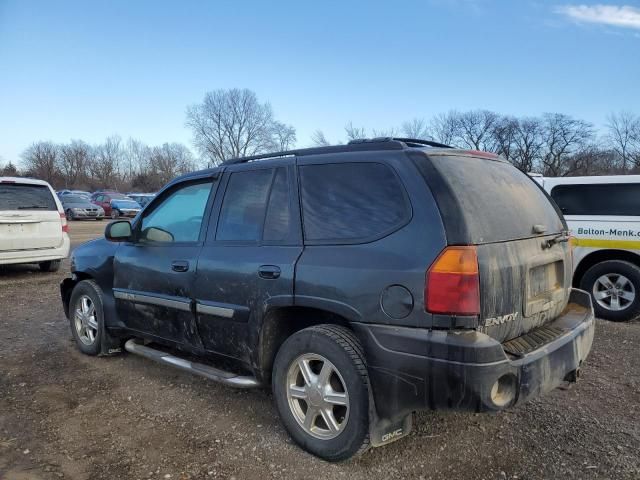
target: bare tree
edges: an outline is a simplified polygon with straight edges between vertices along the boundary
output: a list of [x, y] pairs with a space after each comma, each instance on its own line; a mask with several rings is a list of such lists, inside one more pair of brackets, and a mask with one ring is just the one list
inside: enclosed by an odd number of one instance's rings
[[99, 145], [94, 149], [94, 153], [90, 167], [90, 171], [93, 178], [99, 186], [106, 187], [113, 187], [115, 182], [120, 181], [120, 166], [123, 155], [122, 142], [119, 136], [115, 135], [107, 138], [103, 144]]
[[573, 118], [567, 115], [555, 113], [553, 114], [548, 113], [543, 116], [544, 129], [543, 132], [543, 141], [544, 153], [542, 160], [545, 175], [552, 176], [562, 176], [571, 175], [574, 169], [568, 164], [569, 158], [583, 148], [593, 137], [593, 126], [587, 122]]
[[525, 172], [529, 172], [533, 171], [536, 164], [540, 159], [542, 150], [543, 138], [542, 140], [543, 126], [541, 120], [537, 118], [524, 118], [517, 121], [517, 131], [514, 140], [514, 144], [515, 150], [512, 159], [512, 161], [516, 167]]
[[449, 111], [451, 112], [438, 114], [431, 119], [430, 128], [433, 137], [439, 142], [445, 144], [454, 146], [459, 136], [459, 131], [458, 112], [454, 111]]
[[408, 138], [418, 139], [429, 140], [433, 138], [430, 132], [428, 124], [423, 118], [415, 118], [410, 121], [403, 122], [401, 130], [403, 135]]
[[57, 145], [49, 141], [42, 141], [34, 143], [23, 152], [22, 156], [24, 163], [25, 169], [28, 175], [41, 179], [53, 184], [58, 174], [58, 159], [59, 151]]
[[60, 145], [59, 168], [64, 178], [64, 182], [66, 189], [77, 185], [79, 180], [84, 179], [91, 159], [91, 147], [84, 142], [79, 140], [73, 140], [70, 144]]
[[192, 171], [195, 167], [195, 163], [190, 150], [182, 144], [176, 143], [166, 143], [161, 146], [151, 148], [150, 155], [150, 162], [151, 170], [157, 177], [159, 183], [158, 187], [168, 182], [177, 176]]
[[499, 118], [496, 113], [486, 110], [475, 110], [456, 114], [457, 118], [454, 122], [457, 127], [456, 131], [459, 143], [468, 148], [478, 150], [492, 151], [496, 149], [493, 143], [493, 133]]
[[497, 118], [492, 129], [491, 134], [492, 140], [489, 142], [491, 146], [491, 150], [513, 163], [517, 147], [516, 144], [516, 138], [518, 131], [518, 120], [514, 117], [506, 116], [502, 116]]
[[148, 146], [139, 140], [133, 138], [129, 138], [126, 143], [126, 145], [123, 149], [123, 156], [126, 166], [129, 179], [132, 179], [135, 175], [146, 171], [149, 167], [150, 150]]
[[630, 112], [621, 112], [617, 114], [612, 114], [608, 117], [606, 141], [619, 157], [622, 171], [626, 172], [629, 167], [640, 165], [640, 117]]
[[313, 145], [316, 146], [326, 146], [331, 145], [329, 141], [321, 130], [316, 130], [311, 136], [311, 140]]
[[363, 139], [367, 137], [366, 129], [362, 127], [355, 127], [351, 121], [344, 127], [347, 137], [347, 141]]
[[217, 90], [206, 94], [202, 103], [188, 107], [186, 125], [192, 129], [194, 137], [194, 145], [200, 153], [214, 164], [218, 164], [226, 159], [256, 154], [271, 150], [274, 145], [274, 120], [271, 106], [267, 103], [260, 103], [255, 93], [247, 89], [234, 89], [230, 90]]
[[294, 127], [285, 124], [280, 122], [274, 122], [272, 135], [275, 143], [275, 150], [284, 151], [292, 149], [296, 143], [296, 132]]

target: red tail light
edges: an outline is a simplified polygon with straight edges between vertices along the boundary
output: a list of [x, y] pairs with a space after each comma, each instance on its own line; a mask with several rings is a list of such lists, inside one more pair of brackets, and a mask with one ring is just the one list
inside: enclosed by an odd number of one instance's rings
[[61, 213], [59, 214], [61, 219], [62, 231], [68, 233], [69, 229], [66, 217], [67, 216], [63, 213]]
[[425, 287], [425, 308], [427, 312], [432, 313], [456, 315], [478, 315], [480, 311], [479, 279], [477, 255], [475, 246], [457, 246], [446, 248], [427, 271]]

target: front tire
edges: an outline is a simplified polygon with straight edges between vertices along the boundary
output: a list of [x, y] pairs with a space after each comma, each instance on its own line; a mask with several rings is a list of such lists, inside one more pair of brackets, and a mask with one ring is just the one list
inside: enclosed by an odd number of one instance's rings
[[42, 272], [56, 272], [60, 269], [61, 265], [61, 260], [49, 260], [51, 261], [47, 261], [39, 263], [39, 267]]
[[111, 216], [112, 219], [118, 219], [120, 215], [120, 212], [118, 210], [114, 209], [112, 209]]
[[343, 327], [332, 325], [319, 325], [299, 331], [287, 339], [278, 351], [273, 368], [272, 385], [275, 402], [284, 426], [297, 444], [309, 452], [328, 461], [341, 461], [361, 454], [369, 448], [369, 380], [361, 346], [351, 331]]
[[67, 221], [70, 221], [75, 220], [74, 215], [72, 211], [68, 209], [65, 213], [66, 213], [66, 217]]
[[587, 270], [580, 282], [580, 287], [591, 295], [596, 316], [602, 318], [613, 321], [624, 321], [633, 319], [640, 314], [640, 268], [632, 263], [620, 260], [611, 260], [598, 263]]
[[73, 290], [70, 301], [69, 316], [71, 331], [78, 348], [82, 353], [93, 356], [98, 355], [100, 351], [102, 337], [104, 334], [104, 315], [102, 298], [103, 294], [99, 286], [92, 280], [85, 280], [78, 283]]

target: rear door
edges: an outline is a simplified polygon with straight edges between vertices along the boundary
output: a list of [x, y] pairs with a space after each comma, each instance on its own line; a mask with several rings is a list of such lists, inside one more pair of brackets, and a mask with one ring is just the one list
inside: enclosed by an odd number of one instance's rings
[[0, 181], [0, 251], [45, 249], [59, 247], [63, 241], [63, 236], [60, 213], [52, 193], [48, 186], [15, 182]]
[[449, 245], [476, 245], [479, 265], [481, 303], [480, 328], [493, 337], [502, 341], [517, 337], [556, 318], [567, 305], [571, 284], [572, 265], [566, 225], [559, 212], [541, 187], [530, 178], [505, 161], [495, 158], [486, 158], [454, 152], [450, 154], [429, 155], [429, 160], [414, 157], [418, 166], [434, 193], [442, 215]]
[[135, 241], [120, 244], [114, 259], [114, 294], [119, 317], [129, 329], [140, 332], [150, 337], [167, 340], [193, 348], [201, 348], [192, 311], [192, 301], [197, 259], [205, 239], [206, 221], [216, 183], [212, 177], [205, 177], [179, 183], [163, 192], [137, 222], [134, 231]]
[[199, 258], [194, 292], [196, 301], [197, 325], [206, 350], [246, 362], [250, 362], [251, 346], [257, 344], [261, 323], [267, 310], [272, 307], [292, 305], [295, 264], [302, 250], [299, 214], [296, 191], [295, 170], [292, 160], [281, 160], [264, 165], [256, 164], [234, 165], [226, 170], [216, 202], [206, 243]]

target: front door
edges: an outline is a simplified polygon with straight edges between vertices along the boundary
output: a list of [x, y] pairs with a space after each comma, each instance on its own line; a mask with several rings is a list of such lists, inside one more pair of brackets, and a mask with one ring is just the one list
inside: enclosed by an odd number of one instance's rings
[[178, 343], [188, 347], [201, 348], [192, 311], [193, 286], [198, 256], [204, 242], [206, 221], [216, 182], [211, 176], [182, 182], [163, 192], [159, 196], [136, 223], [134, 230], [134, 241], [122, 244], [117, 251], [114, 262], [114, 294], [119, 317], [129, 329], [139, 332], [144, 336]]
[[211, 225], [217, 225], [217, 229], [210, 228], [199, 260], [194, 288], [198, 329], [206, 350], [249, 363], [251, 348], [256, 345], [263, 317], [270, 308], [293, 304], [294, 271], [296, 262], [302, 251], [300, 225], [293, 160], [270, 162], [268, 167], [252, 164], [235, 165], [226, 170], [212, 215]]

